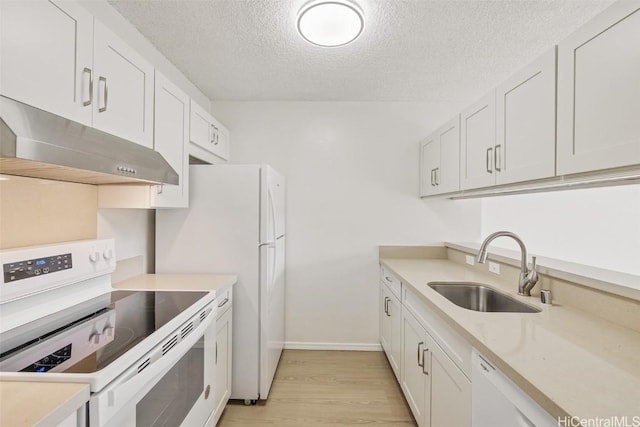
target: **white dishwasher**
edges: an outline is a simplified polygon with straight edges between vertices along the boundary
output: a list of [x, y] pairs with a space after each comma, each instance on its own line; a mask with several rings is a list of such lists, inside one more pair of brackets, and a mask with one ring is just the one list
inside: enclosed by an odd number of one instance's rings
[[558, 427], [558, 421], [547, 412], [501, 372], [486, 360], [477, 350], [473, 349], [472, 382], [472, 427]]

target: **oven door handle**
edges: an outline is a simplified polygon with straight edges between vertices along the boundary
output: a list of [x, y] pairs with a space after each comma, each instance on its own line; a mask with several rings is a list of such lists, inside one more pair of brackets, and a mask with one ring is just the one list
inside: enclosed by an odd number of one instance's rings
[[[216, 307], [209, 307], [205, 319], [200, 322], [197, 327], [163, 355], [162, 345], [158, 346], [125, 372], [118, 378], [99, 393], [102, 398], [93, 399], [91, 404], [100, 406], [96, 413], [104, 414], [114, 414], [120, 408], [128, 404], [133, 400], [142, 398], [204, 335], [206, 331], [212, 324], [216, 316]], [[182, 327], [173, 332], [170, 336], [179, 336]], [[98, 425], [102, 425], [111, 417], [107, 415], [106, 419], [99, 420]], [[139, 371], [140, 367], [145, 364], [149, 361], [146, 367]]]

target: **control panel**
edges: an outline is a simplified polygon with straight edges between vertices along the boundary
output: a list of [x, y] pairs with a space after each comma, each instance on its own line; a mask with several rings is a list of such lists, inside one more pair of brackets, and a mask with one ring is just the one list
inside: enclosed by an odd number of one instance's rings
[[44, 357], [38, 361], [22, 369], [21, 372], [35, 372], [40, 373], [47, 372], [70, 359], [71, 357], [72, 344], [68, 344], [60, 349]]
[[43, 274], [48, 274], [72, 268], [72, 253], [66, 253], [43, 258], [39, 258], [3, 264], [4, 282], [6, 283], [25, 279]]
[[116, 312], [112, 308], [81, 323], [69, 327], [50, 337], [44, 336], [37, 339], [31, 344], [26, 346], [21, 346], [10, 352], [0, 360], [0, 372], [30, 372], [34, 373], [61, 372], [92, 354], [115, 340]]
[[0, 283], [0, 304], [30, 295], [100, 276], [107, 275], [113, 272], [116, 264], [115, 249], [115, 242], [112, 238], [102, 240], [86, 240], [47, 245], [4, 250], [0, 250], [0, 261], [3, 271], [2, 279]]

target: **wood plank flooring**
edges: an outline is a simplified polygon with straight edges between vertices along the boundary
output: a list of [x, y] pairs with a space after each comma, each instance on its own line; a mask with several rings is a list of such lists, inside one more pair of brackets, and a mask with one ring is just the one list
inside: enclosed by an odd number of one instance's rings
[[325, 351], [284, 350], [267, 402], [247, 407], [240, 401], [231, 401], [227, 406], [218, 424], [219, 427], [252, 426], [281, 426], [285, 427], [373, 425], [377, 427], [386, 426], [417, 426], [399, 386], [383, 352]]

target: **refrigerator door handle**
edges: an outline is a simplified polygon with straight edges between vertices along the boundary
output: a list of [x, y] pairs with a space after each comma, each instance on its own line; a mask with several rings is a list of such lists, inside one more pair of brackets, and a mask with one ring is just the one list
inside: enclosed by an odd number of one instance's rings
[[278, 236], [277, 235], [277, 230], [276, 232], [277, 222], [273, 193], [270, 187], [267, 193], [270, 213], [271, 231], [271, 235], [267, 236], [270, 242], [275, 242]]

